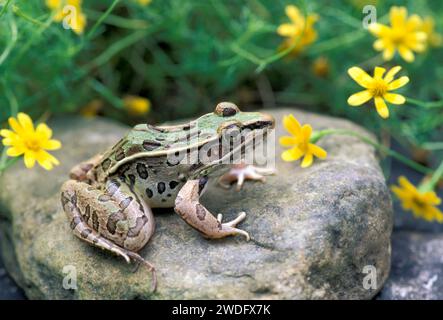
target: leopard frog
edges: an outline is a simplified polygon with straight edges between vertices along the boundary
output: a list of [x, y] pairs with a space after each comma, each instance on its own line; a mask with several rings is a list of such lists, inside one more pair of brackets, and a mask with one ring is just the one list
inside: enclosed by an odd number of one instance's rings
[[[254, 150], [259, 132], [263, 137], [268, 130], [274, 126], [274, 119], [269, 115], [257, 112], [241, 112], [235, 104], [224, 102], [218, 104], [213, 112], [185, 124], [168, 126], [137, 125], [122, 139], [109, 150], [75, 166], [71, 171], [69, 180], [64, 183], [61, 190], [61, 202], [75, 236], [95, 246], [121, 256], [128, 262], [132, 260], [142, 263], [153, 272], [153, 286], [157, 286], [154, 266], [136, 253], [142, 249], [153, 235], [155, 224], [151, 208], [172, 207], [181, 218], [207, 238], [221, 238], [233, 235], [243, 235], [249, 241], [249, 234], [235, 226], [245, 218], [245, 213], [241, 212], [234, 220], [222, 223], [222, 216], [214, 217], [199, 201], [211, 178], [218, 178], [221, 186], [227, 186], [236, 181], [239, 188], [245, 179], [263, 180], [265, 174], [271, 174], [272, 170], [241, 164], [233, 165], [226, 161], [233, 157], [235, 150], [239, 155]], [[240, 136], [239, 143], [233, 144], [231, 139]]]

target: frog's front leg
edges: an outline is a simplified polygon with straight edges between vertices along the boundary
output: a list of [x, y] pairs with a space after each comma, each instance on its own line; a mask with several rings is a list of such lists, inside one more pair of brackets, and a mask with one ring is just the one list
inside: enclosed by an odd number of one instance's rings
[[175, 201], [175, 210], [188, 224], [202, 233], [206, 238], [221, 238], [233, 235], [244, 235], [249, 242], [250, 236], [246, 231], [236, 228], [236, 225], [242, 221], [247, 215], [243, 212], [235, 219], [226, 223], [222, 223], [220, 214], [216, 219], [199, 201], [200, 196], [204, 187], [207, 182], [207, 178], [201, 178], [199, 179], [187, 181], [178, 194]]
[[71, 179], [78, 181], [85, 181], [86, 183], [87, 179], [88, 181], [87, 174], [102, 158], [103, 156], [102, 154], [98, 154], [93, 157], [85, 161], [78, 164], [72, 168], [69, 175]]
[[237, 182], [236, 190], [240, 190], [243, 185], [245, 180], [257, 180], [265, 183], [265, 176], [275, 174], [275, 169], [263, 168], [257, 167], [253, 165], [239, 164], [235, 164], [237, 165], [233, 165], [229, 172], [220, 177], [218, 182], [221, 186], [225, 188], [229, 188], [232, 183]]
[[62, 206], [70, 222], [70, 227], [75, 235], [82, 240], [102, 249], [113, 252], [121, 256], [129, 263], [131, 259], [140, 262], [149, 268], [153, 275], [152, 279], [153, 287], [157, 286], [154, 266], [136, 253], [144, 246], [152, 235], [154, 230], [154, 221], [151, 209], [124, 183], [111, 178], [107, 183], [103, 191], [83, 182], [73, 180], [69, 180], [63, 184], [61, 195]]

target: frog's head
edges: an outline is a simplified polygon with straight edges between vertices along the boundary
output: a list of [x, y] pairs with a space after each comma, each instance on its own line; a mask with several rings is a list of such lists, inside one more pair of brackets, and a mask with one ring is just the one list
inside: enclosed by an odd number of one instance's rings
[[213, 113], [206, 114], [194, 121], [193, 125], [198, 128], [199, 136], [204, 136], [209, 138], [199, 143], [199, 158], [194, 165], [191, 174], [192, 176], [213, 175], [219, 175], [226, 165], [244, 158], [246, 153], [251, 153], [257, 145], [261, 144], [265, 138], [269, 130], [273, 128], [275, 124], [274, 118], [267, 114], [259, 112], [242, 112], [235, 104], [228, 102], [221, 102], [216, 107]]

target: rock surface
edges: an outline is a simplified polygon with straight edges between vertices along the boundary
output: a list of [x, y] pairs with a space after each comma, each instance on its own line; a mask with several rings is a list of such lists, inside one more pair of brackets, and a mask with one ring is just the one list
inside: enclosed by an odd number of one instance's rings
[[392, 239], [393, 254], [392, 255], [392, 266], [391, 273], [384, 287], [377, 298], [385, 300], [402, 300], [406, 299], [421, 300], [439, 300], [443, 299], [443, 235], [439, 234], [430, 234], [414, 232], [407, 232], [403, 231], [394, 233]]
[[[297, 163], [285, 163], [279, 160], [281, 149], [277, 147], [277, 176], [268, 177], [267, 184], [248, 182], [240, 192], [212, 186], [204, 196], [202, 202], [214, 213], [223, 213], [225, 219], [232, 219], [241, 211], [247, 211], [247, 219], [239, 226], [252, 235], [250, 243], [239, 237], [208, 241], [191, 228], [172, 210], [156, 211], [156, 233], [140, 254], [157, 266], [159, 285], [156, 294], [151, 294], [150, 275], [143, 267], [135, 271], [120, 258], [87, 245], [72, 235], [66, 218], [59, 205], [59, 189], [72, 166], [115, 143], [127, 129], [106, 120], [56, 119], [52, 124], [56, 137], [63, 141], [63, 149], [55, 153], [63, 164], [49, 173], [39, 168], [27, 171], [20, 161], [0, 178], [0, 223], [2, 251], [5, 265], [10, 273], [30, 298], [63, 299], [192, 299], [196, 298], [287, 299], [369, 299], [378, 292], [388, 276], [390, 265], [390, 238], [392, 226], [392, 210], [390, 197], [373, 149], [355, 138], [340, 136], [328, 136], [318, 143], [328, 151], [328, 158], [302, 170]], [[277, 119], [277, 137], [284, 134], [280, 118], [291, 111], [302, 123], [311, 123], [315, 129], [342, 128], [362, 129], [344, 120], [305, 113], [292, 109], [281, 109], [272, 113]], [[365, 290], [363, 268], [369, 264], [377, 268], [377, 288]], [[62, 283], [67, 271], [66, 265], [76, 268], [77, 290], [64, 290]]]

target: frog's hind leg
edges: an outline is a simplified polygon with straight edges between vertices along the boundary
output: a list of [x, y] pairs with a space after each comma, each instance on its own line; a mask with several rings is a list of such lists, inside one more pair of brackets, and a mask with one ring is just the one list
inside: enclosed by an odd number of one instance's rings
[[263, 168], [257, 167], [253, 165], [237, 164], [238, 165], [233, 165], [229, 172], [220, 177], [218, 182], [220, 186], [225, 188], [229, 188], [232, 183], [237, 182], [237, 186], [236, 189], [239, 190], [241, 189], [243, 185], [245, 180], [257, 180], [265, 183], [265, 176], [275, 174], [275, 169]]
[[[153, 220], [152, 213], [145, 204], [142, 212], [124, 212], [127, 210], [140, 210], [139, 204], [132, 206], [131, 202], [136, 196], [127, 196], [127, 194], [112, 189], [109, 184], [107, 189], [104, 192], [86, 183], [73, 180], [68, 180], [62, 185], [61, 200], [63, 208], [70, 222], [70, 227], [75, 235], [80, 239], [106, 251], [110, 251], [122, 257], [129, 263], [131, 259], [146, 266], [152, 273], [152, 283], [154, 290], [156, 286], [156, 275], [154, 266], [134, 251], [138, 251], [149, 239], [153, 232]], [[108, 228], [110, 227], [114, 228], [115, 238], [109, 237], [109, 239], [105, 237], [99, 232], [103, 227]], [[137, 235], [145, 231], [142, 242], [136, 243], [124, 240], [132, 236], [136, 236], [135, 231], [138, 231]], [[144, 218], [136, 219], [135, 227], [129, 228], [127, 219], [132, 213]], [[114, 198], [110, 198], [109, 191], [115, 192]], [[123, 230], [118, 230], [120, 221]], [[121, 241], [118, 240], [117, 236], [121, 237]], [[119, 198], [125, 198], [118, 202]], [[143, 220], [144, 224], [138, 223]]]
[[221, 238], [233, 235], [244, 235], [247, 241], [251, 238], [246, 231], [236, 228], [236, 225], [242, 221], [247, 215], [242, 211], [237, 218], [227, 223], [221, 223], [222, 216], [220, 215], [216, 218], [199, 202], [199, 198], [204, 187], [207, 181], [204, 177], [199, 179], [187, 181], [178, 194], [175, 201], [175, 210], [188, 224], [202, 233], [206, 238]]

